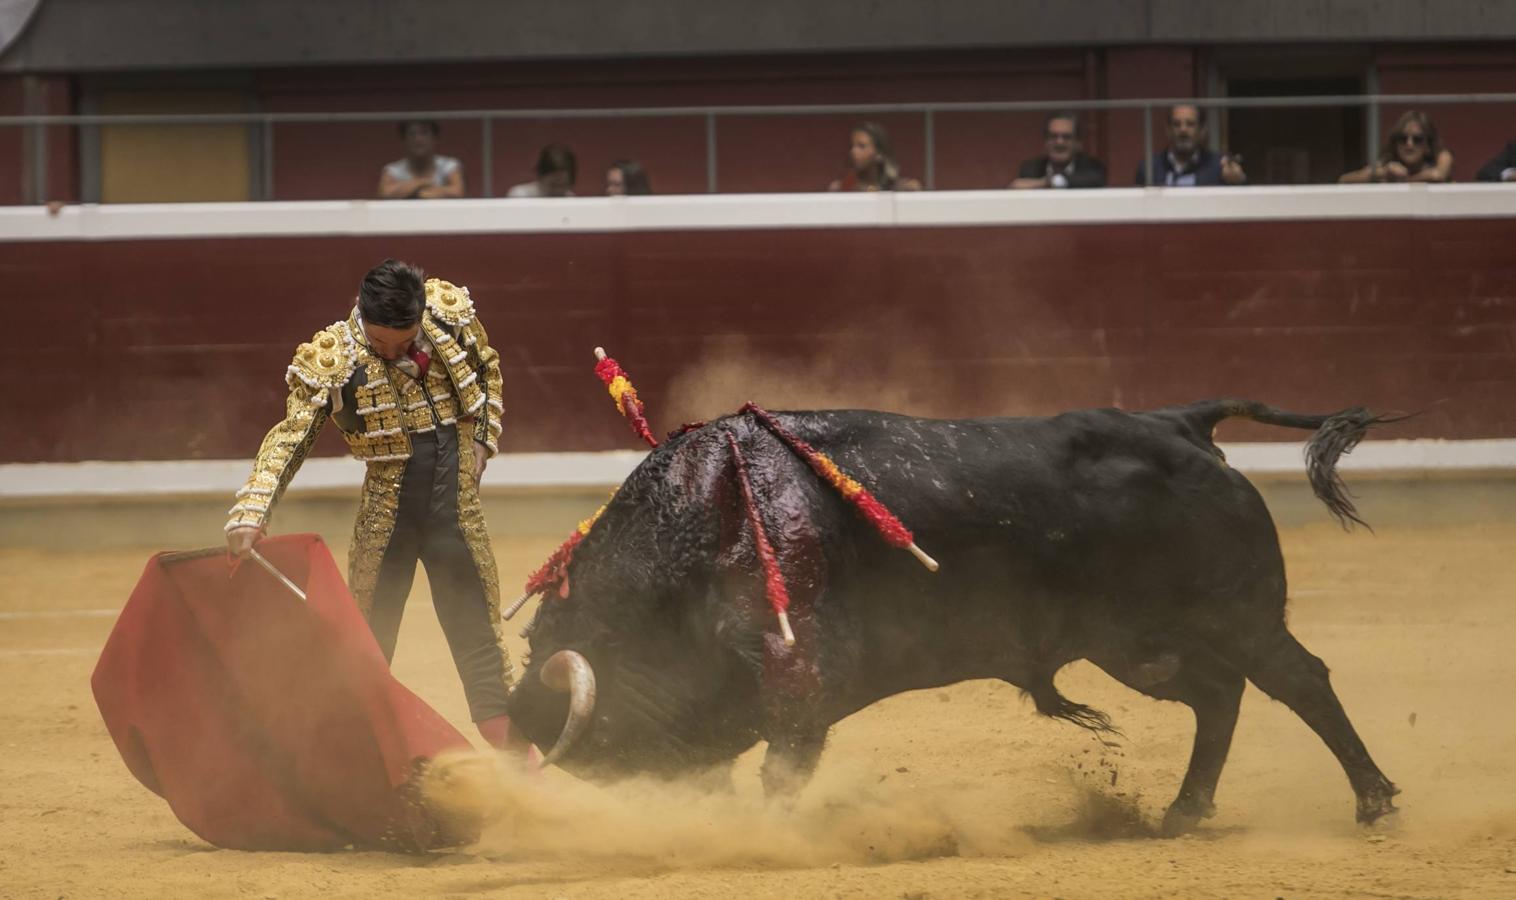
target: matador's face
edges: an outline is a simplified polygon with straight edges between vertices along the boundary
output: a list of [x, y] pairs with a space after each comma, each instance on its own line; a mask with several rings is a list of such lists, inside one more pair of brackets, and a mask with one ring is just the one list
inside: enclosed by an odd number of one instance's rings
[[391, 327], [374, 324], [365, 321], [362, 326], [367, 342], [374, 353], [386, 360], [396, 360], [407, 354], [419, 331], [419, 323], [402, 327]]

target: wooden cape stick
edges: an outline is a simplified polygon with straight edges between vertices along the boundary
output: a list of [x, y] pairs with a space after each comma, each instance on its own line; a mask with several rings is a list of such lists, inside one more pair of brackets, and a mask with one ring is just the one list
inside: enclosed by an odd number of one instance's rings
[[249, 548], [249, 556], [260, 566], [276, 578], [297, 597], [304, 603], [308, 602], [306, 593], [265, 557], [255, 548]]

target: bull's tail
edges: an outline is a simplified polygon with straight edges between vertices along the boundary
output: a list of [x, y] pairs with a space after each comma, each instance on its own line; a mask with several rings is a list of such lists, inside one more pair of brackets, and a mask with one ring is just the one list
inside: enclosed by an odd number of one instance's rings
[[1306, 443], [1305, 454], [1308, 478], [1314, 493], [1347, 530], [1355, 523], [1367, 527], [1367, 523], [1359, 516], [1349, 491], [1336, 469], [1339, 458], [1353, 450], [1373, 426], [1401, 420], [1407, 416], [1376, 416], [1364, 407], [1355, 407], [1324, 415], [1307, 415], [1278, 410], [1256, 401], [1236, 400], [1221, 400], [1195, 404], [1186, 410], [1189, 418], [1209, 436], [1220, 422], [1228, 418], [1241, 417], [1269, 425], [1315, 431]]

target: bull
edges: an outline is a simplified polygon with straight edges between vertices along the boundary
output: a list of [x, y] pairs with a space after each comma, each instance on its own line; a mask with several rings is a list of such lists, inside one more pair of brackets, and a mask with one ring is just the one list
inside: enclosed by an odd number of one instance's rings
[[[1374, 763], [1329, 682], [1327, 666], [1292, 635], [1286, 624], [1286, 576], [1275, 526], [1259, 493], [1212, 442], [1215, 427], [1230, 416], [1311, 432], [1306, 453], [1313, 492], [1345, 526], [1361, 521], [1334, 467], [1381, 418], [1357, 408], [1329, 415], [1296, 415], [1250, 401], [1210, 401], [1154, 411], [1083, 410], [1050, 417], [935, 420], [856, 410], [779, 413], [773, 418], [871, 488], [942, 563], [935, 574], [885, 543], [756, 416], [746, 411], [673, 436], [636, 467], [575, 553], [567, 571], [567, 596], [545, 599], [527, 629], [530, 656], [510, 716], [553, 762], [588, 779], [719, 771], [760, 740], [768, 743], [761, 778], [769, 794], [797, 791], [816, 767], [831, 725], [888, 695], [975, 679], [1000, 679], [1021, 689], [1040, 713], [1100, 731], [1112, 727], [1105, 714], [1060, 695], [1053, 679], [1062, 666], [1083, 658], [1145, 696], [1184, 703], [1195, 713], [1195, 736], [1187, 773], [1162, 822], [1166, 834], [1182, 833], [1210, 815], [1247, 680], [1297, 713], [1337, 757], [1356, 796], [1357, 820], [1369, 824], [1393, 812], [1396, 788]], [[782, 640], [763, 595], [753, 535], [734, 476], [734, 449], [739, 449], [792, 599], [793, 647]]]

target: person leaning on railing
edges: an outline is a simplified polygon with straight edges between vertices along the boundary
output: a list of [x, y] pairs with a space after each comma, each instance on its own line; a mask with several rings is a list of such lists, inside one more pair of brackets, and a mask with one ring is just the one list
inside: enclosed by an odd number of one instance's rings
[[1010, 184], [1010, 189], [1077, 188], [1096, 188], [1105, 186], [1107, 177], [1104, 163], [1082, 153], [1078, 117], [1074, 112], [1055, 112], [1047, 117], [1044, 129], [1045, 155], [1023, 162], [1017, 177]]
[[421, 199], [460, 198], [464, 196], [464, 186], [461, 163], [456, 158], [440, 155], [435, 152], [440, 129], [436, 122], [424, 120], [400, 122], [399, 131], [405, 143], [406, 157], [386, 165], [382, 170], [378, 188], [378, 197], [382, 199]]
[[848, 164], [850, 169], [845, 175], [829, 184], [828, 191], [918, 191], [922, 189], [921, 181], [901, 176], [892, 152], [889, 137], [883, 126], [873, 122], [861, 122], [852, 129]]
[[1503, 151], [1483, 165], [1476, 173], [1477, 180], [1488, 182], [1516, 182], [1516, 139], [1507, 144]]
[[[1154, 185], [1180, 187], [1238, 185], [1248, 183], [1238, 155], [1216, 155], [1205, 144], [1207, 128], [1199, 108], [1190, 104], [1181, 104], [1171, 107], [1168, 124], [1169, 144], [1150, 160]], [[1140, 187], [1148, 184], [1147, 168], [1139, 165], [1135, 181]]]
[[1427, 114], [1417, 111], [1408, 111], [1401, 116], [1386, 138], [1378, 159], [1369, 165], [1342, 175], [1339, 179], [1340, 183], [1446, 182], [1450, 180], [1453, 164], [1453, 154], [1439, 143], [1437, 131]]
[[534, 169], [536, 176], [532, 181], [524, 182], [510, 187], [507, 192], [508, 198], [542, 198], [575, 196], [573, 189], [577, 178], [577, 159], [572, 150], [563, 145], [554, 143], [544, 146], [540, 151]]
[[613, 162], [606, 172], [605, 183], [605, 195], [610, 196], [627, 196], [650, 195], [652, 191], [649, 178], [643, 165], [635, 160], [623, 159]]

